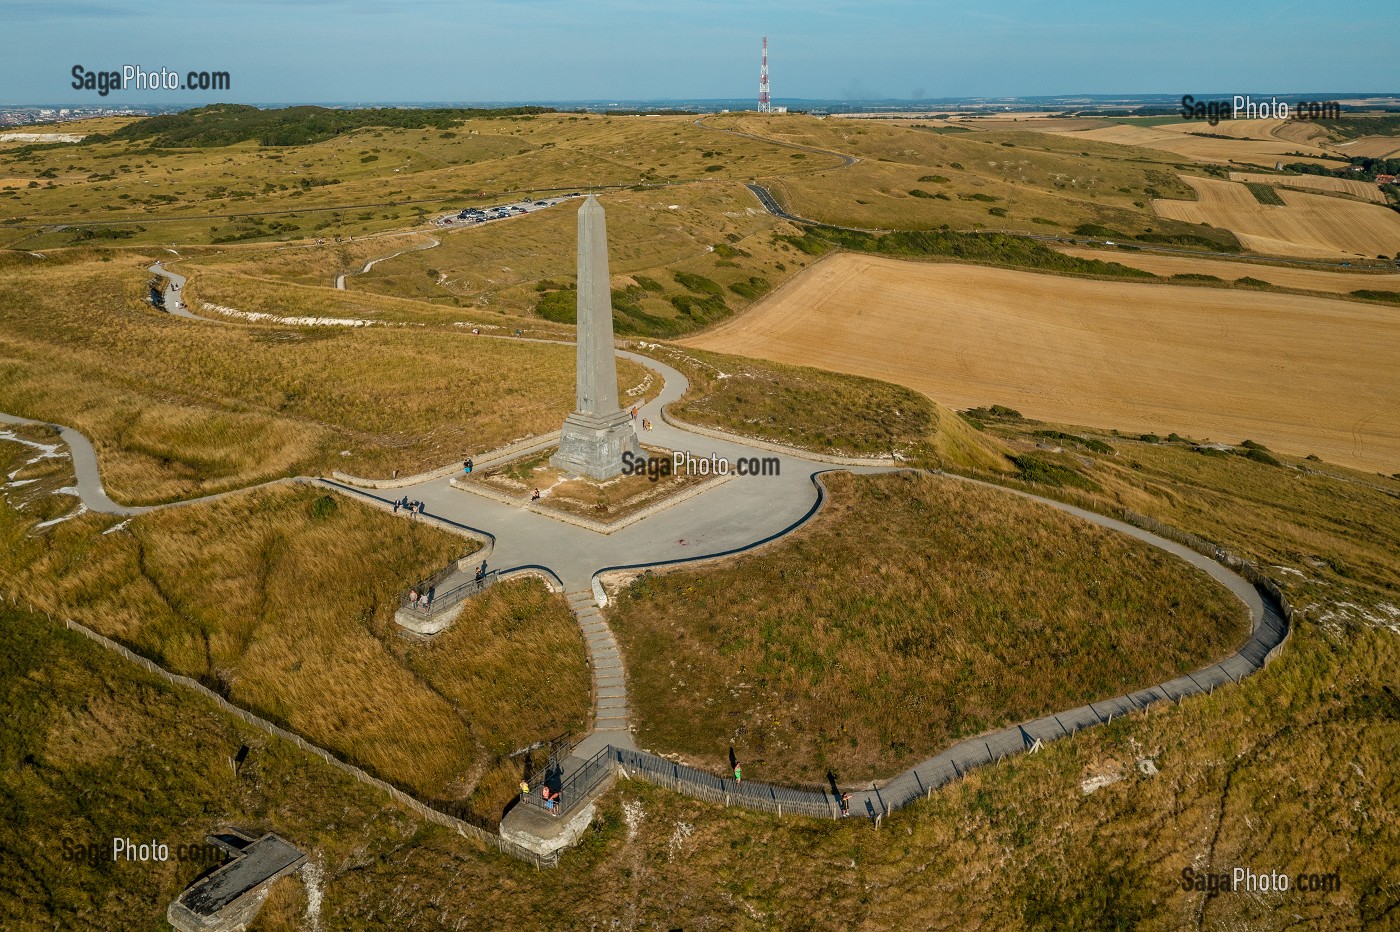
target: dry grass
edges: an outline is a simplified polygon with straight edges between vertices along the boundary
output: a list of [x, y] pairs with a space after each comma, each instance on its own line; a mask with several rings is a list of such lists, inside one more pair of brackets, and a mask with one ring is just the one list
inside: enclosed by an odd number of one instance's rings
[[914, 126], [867, 120], [765, 119], [753, 115], [706, 119], [710, 123], [789, 142], [848, 153], [862, 159], [857, 165], [802, 174], [785, 173], [766, 181], [794, 213], [819, 221], [868, 229], [935, 229], [946, 223], [956, 229], [1010, 229], [1040, 232], [1092, 223], [1130, 231], [1173, 231], [1150, 211], [1151, 198], [1189, 194], [1175, 175], [1178, 160], [1154, 151], [1105, 144], [1030, 131], [939, 134]]
[[39, 536], [25, 536], [33, 520], [6, 508], [3, 514], [8, 594], [92, 627], [173, 670], [197, 679], [229, 698], [424, 798], [468, 805], [483, 818], [497, 817], [513, 792], [514, 780], [474, 795], [489, 767], [519, 772], [499, 762], [512, 750], [581, 726], [588, 715], [589, 687], [582, 645], [567, 607], [535, 581], [505, 584], [468, 604], [453, 630], [427, 645], [409, 641], [391, 621], [400, 591], [477, 546], [426, 526], [393, 517], [320, 490], [284, 487], [237, 494], [216, 502], [159, 512], [136, 519], [122, 533], [95, 534], [114, 520], [88, 515], [56, 526]]
[[1156, 200], [1153, 208], [1165, 218], [1190, 223], [1206, 223], [1231, 230], [1246, 248], [1260, 253], [1307, 257], [1361, 256], [1392, 255], [1400, 238], [1400, 215], [1377, 205], [1284, 189], [1278, 192], [1286, 206], [1280, 207], [1261, 204], [1243, 184], [1215, 179], [1189, 178], [1188, 183], [1197, 191], [1198, 201]]
[[1080, 280], [1004, 270], [837, 254], [737, 321], [690, 341], [694, 346], [896, 381], [958, 409], [999, 403], [1043, 419], [1238, 441], [1246, 436], [1290, 453], [1316, 453], [1333, 462], [1392, 473], [1400, 463], [1400, 431], [1386, 414], [1400, 405], [1392, 360], [1400, 357], [1400, 321], [1385, 307], [1320, 298], [1225, 289]]
[[[1377, 591], [1400, 592], [1400, 564], [1395, 560], [1396, 542], [1400, 540], [1400, 512], [1393, 506], [1400, 493], [1400, 478], [1356, 471], [1311, 458], [1293, 458], [1273, 451], [1283, 467], [1248, 459], [1242, 446], [1233, 454], [1199, 448], [1191, 438], [1168, 442], [1142, 442], [1138, 437], [1065, 428], [1109, 444], [1107, 453], [1077, 443], [1057, 441], [1067, 449], [1057, 456], [1035, 449], [1036, 455], [1081, 474], [1089, 483], [1078, 489], [1051, 491], [1100, 512], [1113, 513], [1125, 507], [1197, 534], [1276, 569], [1292, 594], [1316, 601], [1337, 600], [1336, 589], [1365, 581]], [[1045, 440], [1036, 432], [1056, 426], [1023, 420], [991, 418], [984, 427], [1022, 454]]]
[[873, 379], [674, 346], [657, 346], [647, 352], [684, 372], [689, 384], [686, 395], [667, 409], [684, 421], [828, 455], [885, 458], [931, 468], [954, 468], [997, 471], [1009, 468], [1000, 445], [949, 410], [910, 388]]
[[722, 771], [730, 743], [753, 778], [820, 785], [828, 769], [848, 784], [890, 775], [964, 737], [1074, 705], [1144, 688], [1225, 655], [1248, 631], [1245, 607], [1198, 571], [1147, 546], [1012, 496], [929, 476], [854, 477], [838, 473], [826, 479], [832, 497], [817, 521], [783, 545], [723, 568], [640, 578], [618, 595], [609, 620], [629, 660], [631, 699], [645, 747], [682, 754]]
[[[223, 490], [278, 476], [340, 469], [365, 476], [420, 471], [556, 428], [572, 407], [574, 355], [572, 347], [476, 338], [466, 332], [408, 328], [321, 329], [203, 324], [171, 317], [141, 305], [149, 256], [82, 252], [45, 259], [10, 257], [0, 287], [0, 303], [26, 311], [0, 318], [0, 410], [70, 424], [92, 438], [99, 451], [105, 481], [119, 500], [153, 501]], [[283, 312], [319, 311], [321, 290], [269, 286], [268, 293], [290, 295]], [[623, 386], [645, 378], [637, 368], [622, 365]], [[304, 306], [292, 302], [291, 293], [308, 295]]]
[[[1310, 578], [1278, 574], [1306, 617], [1277, 661], [1239, 686], [1126, 719], [972, 775], [885, 821], [877, 833], [864, 819], [822, 824], [703, 804], [631, 780], [602, 801], [595, 826], [548, 876], [421, 822], [324, 765], [153, 679], [36, 616], [0, 611], [0, 787], [13, 812], [0, 829], [0, 917], [8, 927], [148, 928], [162, 920], [166, 904], [199, 872], [195, 865], [154, 866], [135, 874], [63, 860], [60, 839], [102, 844], [140, 829], [168, 843], [193, 842], [228, 824], [279, 833], [306, 849], [321, 869], [321, 927], [508, 927], [526, 913], [539, 925], [842, 929], [899, 927], [1033, 929], [1218, 927], [1367, 929], [1384, 927], [1397, 908], [1397, 724], [1393, 685], [1400, 673], [1400, 643], [1394, 630], [1363, 618], [1395, 607], [1397, 541], [1394, 501], [1338, 469], [1339, 479], [1276, 469], [1235, 457], [1206, 457], [1179, 446], [1122, 446], [1111, 460], [1151, 489], [1153, 499], [1182, 509], [1181, 527], [1218, 537], [1266, 565], [1286, 550], [1312, 554], [1317, 535], [1373, 558], [1332, 569], [1289, 560]], [[1190, 866], [1341, 873], [1338, 893], [1206, 897], [1180, 890], [1181, 869]], [[299, 881], [286, 880], [259, 919], [269, 931], [305, 928]], [[1127, 778], [1087, 796], [1079, 780], [1108, 772]], [[254, 748], [238, 781], [225, 762], [244, 743]], [[1135, 763], [1146, 756], [1161, 770], [1152, 778], [1137, 776]]]
[[[792, 169], [791, 152], [759, 141], [720, 136], [685, 117], [616, 117], [552, 114], [514, 119], [470, 119], [452, 131], [365, 128], [307, 146], [261, 147], [250, 144], [208, 149], [160, 149], [119, 141], [28, 152], [0, 150], [0, 175], [23, 180], [0, 194], [0, 219], [79, 224], [84, 220], [118, 221], [133, 232], [133, 242], [153, 243], [264, 240], [360, 235], [416, 223], [423, 213], [480, 203], [478, 195], [606, 185], [665, 184], [695, 180], [740, 179]], [[32, 248], [67, 244], [75, 233], [71, 230], [42, 236], [33, 228], [13, 229], [0, 224], [0, 239]], [[239, 215], [274, 212], [255, 223]], [[834, 161], [814, 157], [802, 166]]]
[[1376, 273], [1357, 271], [1327, 271], [1303, 267], [1267, 264], [1242, 260], [1211, 259], [1153, 254], [1148, 252], [1076, 247], [1055, 247], [1061, 252], [1075, 257], [1115, 262], [1165, 277], [1175, 275], [1211, 275], [1228, 282], [1244, 278], [1251, 278], [1284, 288], [1345, 295], [1358, 290], [1386, 290], [1400, 292], [1400, 273]]

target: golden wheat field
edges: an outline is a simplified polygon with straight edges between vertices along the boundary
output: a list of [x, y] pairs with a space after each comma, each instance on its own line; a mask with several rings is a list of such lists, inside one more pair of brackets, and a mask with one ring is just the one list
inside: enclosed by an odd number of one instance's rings
[[1233, 260], [1160, 255], [1152, 253], [1078, 247], [1055, 247], [1062, 253], [1080, 258], [1112, 261], [1158, 275], [1199, 274], [1212, 275], [1227, 281], [1248, 277], [1286, 288], [1344, 294], [1359, 290], [1400, 291], [1400, 273], [1335, 272], [1309, 268], [1288, 267]]
[[[1303, 142], [1281, 139], [1235, 138], [1223, 139], [1193, 134], [1209, 133], [1222, 137], [1228, 121], [1222, 121], [1217, 127], [1198, 121], [1190, 124], [1180, 124], [1180, 130], [1171, 129], [1172, 124], [1162, 127], [1119, 125], [1104, 128], [1068, 132], [1075, 138], [1168, 151], [1197, 161], [1210, 162], [1241, 162], [1272, 166], [1276, 162], [1286, 158], [1290, 161], [1328, 164], [1322, 157], [1324, 150]], [[1305, 156], [1287, 156], [1293, 152], [1302, 152]]]
[[1344, 465], [1393, 473], [1400, 465], [1400, 387], [1394, 376], [1395, 359], [1400, 359], [1400, 316], [1391, 308], [1306, 296], [1263, 294], [1237, 290], [1083, 280], [982, 267], [914, 262], [843, 253], [822, 261], [738, 319], [688, 342], [697, 347], [895, 381], [958, 408], [1000, 403], [1041, 419], [1226, 441], [1253, 439], [1289, 453], [1318, 455]]
[[1225, 120], [1213, 127], [1196, 120], [1160, 124], [1153, 128], [1180, 134], [1207, 132], [1217, 136], [1228, 136], [1233, 138], [1263, 141], [1272, 141], [1278, 138], [1279, 131], [1291, 121], [1273, 118], [1268, 119], [1237, 119]]
[[1368, 136], [1349, 142], [1338, 144], [1336, 148], [1348, 156], [1361, 156], [1377, 158], [1391, 158], [1400, 153], [1400, 137], [1394, 136]]
[[1232, 230], [1246, 249], [1262, 253], [1299, 257], [1390, 256], [1400, 250], [1400, 215], [1380, 206], [1320, 195], [1287, 190], [1278, 191], [1286, 206], [1261, 205], [1245, 185], [1232, 181], [1182, 176], [1198, 194], [1198, 201], [1155, 199], [1152, 206], [1161, 217], [1191, 223], [1206, 223]]
[[1263, 173], [1230, 172], [1230, 180], [1237, 182], [1252, 182], [1344, 194], [1375, 203], [1384, 204], [1386, 199], [1376, 184], [1352, 179], [1314, 175], [1282, 175]]

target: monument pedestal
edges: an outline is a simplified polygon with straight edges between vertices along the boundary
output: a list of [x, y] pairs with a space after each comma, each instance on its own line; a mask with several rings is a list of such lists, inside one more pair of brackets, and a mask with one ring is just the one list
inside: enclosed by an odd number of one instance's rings
[[597, 480], [605, 480], [621, 474], [623, 466], [622, 457], [624, 452], [629, 452], [636, 458], [645, 459], [628, 412], [619, 410], [607, 415], [602, 415], [574, 412], [567, 417], [562, 429], [558, 452], [550, 460], [550, 466]]

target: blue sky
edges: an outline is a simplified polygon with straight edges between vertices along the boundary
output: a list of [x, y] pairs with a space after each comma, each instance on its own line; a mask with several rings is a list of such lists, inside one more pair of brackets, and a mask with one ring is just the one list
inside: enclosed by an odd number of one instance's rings
[[193, 92], [115, 93], [106, 98], [70, 88], [75, 63], [95, 71], [127, 65], [230, 71], [233, 89], [216, 98], [244, 102], [714, 98], [756, 95], [759, 36], [769, 35], [773, 97], [848, 99], [1096, 93], [1215, 93], [1400, 90], [1400, 18], [1383, 5], [1304, 2], [1046, 2], [1023, 0], [972, 3], [907, 0], [710, 0], [183, 0], [0, 0], [0, 103], [201, 103], [213, 98]]

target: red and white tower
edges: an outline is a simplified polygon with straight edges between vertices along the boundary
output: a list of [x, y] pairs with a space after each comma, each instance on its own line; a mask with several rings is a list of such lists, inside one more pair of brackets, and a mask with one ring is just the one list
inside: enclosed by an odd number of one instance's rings
[[767, 49], [767, 39], [765, 35], [762, 41], [762, 59], [758, 103], [758, 111], [762, 113], [771, 112]]

